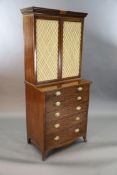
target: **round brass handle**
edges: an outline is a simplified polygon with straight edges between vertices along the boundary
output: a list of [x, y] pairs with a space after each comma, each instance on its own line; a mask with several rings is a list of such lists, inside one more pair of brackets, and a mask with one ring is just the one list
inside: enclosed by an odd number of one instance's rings
[[77, 116], [76, 119], [78, 122], [80, 119], [80, 117]]
[[61, 105], [61, 101], [60, 103], [59, 101], [55, 103], [56, 106], [60, 106]]
[[60, 126], [60, 124], [58, 123], [54, 125], [55, 128], [59, 128]]
[[77, 98], [78, 101], [82, 100], [82, 98], [83, 97], [79, 96]]
[[76, 109], [77, 110], [81, 110], [81, 106], [77, 106]]
[[53, 139], [56, 141], [57, 141], [61, 138], [58, 136], [57, 136]]
[[83, 87], [78, 87], [77, 89], [78, 91], [82, 91], [83, 89]]
[[55, 94], [56, 96], [60, 96], [61, 94], [60, 90], [59, 92], [58, 90]]
[[76, 133], [77, 133], [81, 130], [78, 128], [77, 128], [73, 131]]
[[60, 113], [58, 111], [56, 114], [55, 112], [55, 117], [59, 117], [60, 115]]

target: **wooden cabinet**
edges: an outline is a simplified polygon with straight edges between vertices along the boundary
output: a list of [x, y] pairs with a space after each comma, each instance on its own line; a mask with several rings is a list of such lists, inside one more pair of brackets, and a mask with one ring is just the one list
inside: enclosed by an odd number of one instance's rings
[[84, 19], [87, 14], [85, 13], [74, 12], [57, 10], [48, 9], [36, 7], [30, 7], [21, 10], [23, 17], [24, 36], [25, 54], [25, 76], [26, 98], [26, 105], [27, 137], [28, 143], [33, 143], [38, 146], [42, 153], [42, 159], [44, 160], [50, 150], [66, 145], [74, 141], [79, 137], [83, 137], [84, 141], [86, 141], [87, 128], [88, 110], [89, 101], [90, 81], [81, 79], [81, 75], [82, 49], [83, 33]]

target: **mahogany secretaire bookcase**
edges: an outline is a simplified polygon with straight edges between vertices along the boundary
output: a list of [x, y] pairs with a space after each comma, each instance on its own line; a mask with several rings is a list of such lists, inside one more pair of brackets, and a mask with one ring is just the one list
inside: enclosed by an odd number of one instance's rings
[[84, 18], [88, 15], [85, 13], [81, 13], [68, 11], [48, 9], [36, 7], [30, 7], [21, 10], [23, 17], [24, 39], [24, 43], [25, 47], [24, 51], [25, 63], [25, 78], [26, 100], [26, 105], [27, 137], [28, 143], [32, 143], [36, 145], [41, 150], [43, 161], [46, 157], [48, 152], [54, 148], [58, 148], [71, 143], [79, 137], [83, 137], [86, 142], [88, 110], [89, 98], [90, 81], [81, 79], [81, 74], [82, 52], [83, 40], [83, 36]]

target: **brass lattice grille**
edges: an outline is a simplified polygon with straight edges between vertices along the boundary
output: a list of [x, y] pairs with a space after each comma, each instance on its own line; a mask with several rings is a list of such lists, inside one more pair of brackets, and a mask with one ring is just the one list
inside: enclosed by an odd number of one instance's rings
[[68, 21], [64, 22], [63, 35], [63, 63], [62, 74], [62, 78], [70, 77], [74, 76], [78, 76], [79, 75], [80, 59], [80, 51], [81, 35], [81, 23], [79, 22], [66, 22]]
[[50, 80], [57, 79], [57, 69], [58, 51], [58, 21], [52, 20], [47, 20], [37, 19], [36, 22], [36, 45], [37, 63], [37, 82]]

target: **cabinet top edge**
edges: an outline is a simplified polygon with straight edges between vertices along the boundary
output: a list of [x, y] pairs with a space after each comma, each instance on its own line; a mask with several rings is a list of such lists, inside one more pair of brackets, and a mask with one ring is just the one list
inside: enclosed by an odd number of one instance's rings
[[33, 14], [31, 13], [36, 14], [34, 13], [39, 14], [44, 14], [57, 16], [61, 16], [76, 17], [82, 17], [83, 18], [87, 16], [89, 14], [87, 13], [73, 11], [69, 11], [54, 9], [44, 8], [40, 7], [36, 7], [32, 6], [34, 7], [29, 7], [21, 9], [21, 13], [24, 15], [29, 14]]
[[92, 81], [88, 80], [80, 79], [81, 80], [76, 80], [72, 82], [66, 82], [53, 84], [51, 85], [52, 84], [44, 85], [41, 86], [35, 85], [25, 81], [25, 84], [32, 86], [38, 90], [42, 92], [50, 91], [55, 90], [59, 89], [57, 90], [59, 90], [63, 88], [74, 86], [84, 85], [85, 84], [90, 84], [88, 85], [92, 84]]
[[47, 86], [37, 87], [38, 90], [42, 92], [46, 92], [56, 90], [60, 90], [64, 88], [76, 86], [76, 87], [81, 85], [82, 87], [82, 85], [91, 84], [92, 82], [88, 80], [79, 80], [77, 81], [66, 83], [59, 84]]

